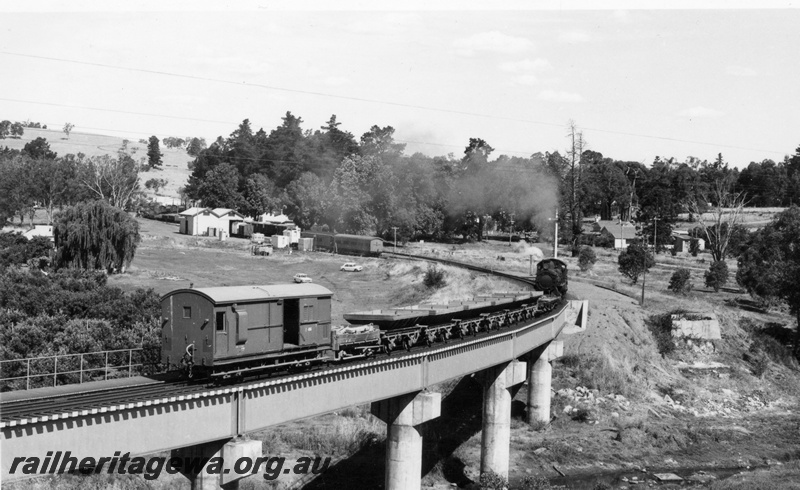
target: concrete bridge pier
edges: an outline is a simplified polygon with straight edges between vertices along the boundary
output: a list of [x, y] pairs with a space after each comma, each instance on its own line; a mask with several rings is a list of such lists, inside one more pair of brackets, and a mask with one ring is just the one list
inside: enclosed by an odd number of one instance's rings
[[513, 395], [525, 380], [526, 362], [512, 361], [485, 370], [477, 375], [483, 386], [483, 414], [481, 456], [481, 474], [492, 472], [504, 478], [508, 478], [510, 441], [511, 403]]
[[550, 423], [552, 374], [552, 361], [563, 355], [563, 341], [553, 341], [536, 356], [536, 350], [528, 360], [528, 371], [527, 416], [529, 425], [539, 422]]
[[202, 469], [189, 473], [181, 471], [190, 481], [192, 490], [233, 490], [239, 488], [239, 480], [252, 474], [240, 474], [234, 466], [239, 459], [246, 458], [255, 463], [262, 453], [262, 445], [259, 440], [238, 441], [227, 439], [204, 444], [176, 449], [171, 452], [171, 458], [179, 458], [185, 461], [206, 461]]
[[422, 457], [422, 437], [418, 426], [441, 415], [441, 393], [417, 392], [371, 403], [371, 413], [387, 423], [385, 486], [386, 490], [417, 490], [421, 487]]

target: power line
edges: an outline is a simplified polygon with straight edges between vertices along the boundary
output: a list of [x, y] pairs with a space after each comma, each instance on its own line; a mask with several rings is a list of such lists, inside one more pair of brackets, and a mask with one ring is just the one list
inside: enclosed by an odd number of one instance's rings
[[[122, 70], [187, 79], [258, 88], [270, 90], [369, 103], [379, 104], [476, 117], [503, 120], [554, 127], [563, 127], [565, 124], [519, 118], [433, 107], [374, 99], [357, 97], [314, 91], [287, 88], [270, 85], [237, 81], [162, 71], [92, 62], [3, 51], [0, 54], [36, 59]], [[724, 148], [779, 154], [785, 154], [780, 151], [761, 149], [684, 139], [605, 129], [582, 127], [582, 130], [618, 135], [694, 144]], [[180, 119], [201, 120], [174, 116], [160, 116]], [[220, 121], [205, 121], [209, 122], [222, 122]]]

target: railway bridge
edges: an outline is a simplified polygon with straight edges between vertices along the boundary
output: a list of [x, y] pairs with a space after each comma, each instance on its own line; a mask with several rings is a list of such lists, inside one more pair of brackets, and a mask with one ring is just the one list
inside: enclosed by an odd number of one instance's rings
[[[570, 301], [544, 316], [525, 320], [511, 327], [482, 336], [433, 346], [427, 349], [280, 378], [254, 381], [228, 387], [209, 387], [184, 393], [171, 393], [160, 398], [59, 411], [56, 407], [26, 418], [1, 418], [2, 481], [20, 479], [20, 458], [34, 457], [51, 460], [67, 452], [79, 458], [108, 458], [118, 452], [143, 455], [172, 450], [172, 455], [195, 455], [202, 458], [223, 457], [226, 470], [238, 456], [261, 457], [261, 442], [247, 440], [248, 434], [265, 428], [362, 404], [371, 404], [371, 412], [387, 424], [386, 489], [408, 489], [420, 487], [422, 460], [421, 425], [440, 415], [441, 394], [434, 391], [438, 384], [474, 373], [483, 385], [483, 408], [481, 471], [508, 476], [512, 392], [528, 379], [528, 413], [531, 420], [549, 421], [552, 360], [560, 355], [559, 341], [554, 341], [565, 326], [573, 324], [585, 327], [588, 313], [588, 301]], [[236, 488], [240, 477], [234, 471], [217, 471], [205, 466], [186, 473], [194, 488]], [[55, 465], [42, 465], [40, 473], [56, 472]], [[10, 394], [4, 394], [0, 400], [6, 404]]]

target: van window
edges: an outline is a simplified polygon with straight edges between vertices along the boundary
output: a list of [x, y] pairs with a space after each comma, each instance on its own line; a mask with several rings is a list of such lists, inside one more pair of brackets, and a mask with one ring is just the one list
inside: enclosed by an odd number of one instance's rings
[[224, 331], [225, 329], [225, 312], [216, 312], [215, 319], [215, 330], [218, 331]]

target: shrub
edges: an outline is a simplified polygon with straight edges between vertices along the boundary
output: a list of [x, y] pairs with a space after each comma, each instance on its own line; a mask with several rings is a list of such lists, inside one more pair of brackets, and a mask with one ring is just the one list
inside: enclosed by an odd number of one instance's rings
[[724, 286], [728, 278], [728, 271], [727, 264], [723, 261], [714, 261], [711, 265], [708, 271], [705, 272], [705, 283], [706, 287], [712, 287], [716, 293], [720, 288]]
[[692, 256], [697, 257], [699, 252], [699, 240], [696, 238], [694, 238], [690, 240], [689, 245], [689, 250]]
[[429, 288], [436, 289], [440, 288], [446, 285], [446, 282], [444, 278], [445, 272], [437, 267], [436, 264], [430, 263], [424, 277], [423, 281], [425, 285]]
[[690, 270], [681, 267], [680, 269], [676, 270], [671, 277], [669, 284], [668, 289], [676, 293], [685, 294], [691, 291], [693, 286], [690, 280]]
[[480, 474], [479, 483], [481, 490], [503, 490], [508, 488], [509, 484], [508, 480], [502, 476], [490, 471]]
[[680, 312], [677, 310], [672, 312], [661, 315], [653, 315], [647, 319], [646, 324], [652, 335], [656, 343], [658, 351], [661, 355], [668, 355], [676, 349], [676, 345], [673, 339], [672, 332], [672, 323], [671, 314]]
[[636, 284], [638, 277], [655, 264], [654, 256], [648, 252], [640, 244], [631, 244], [619, 255], [618, 264], [618, 269], [620, 273], [632, 280], [633, 284]]
[[549, 482], [547, 478], [541, 475], [526, 475], [521, 482], [520, 487], [523, 490], [549, 490], [553, 488]]
[[581, 271], [585, 272], [592, 269], [597, 259], [596, 255], [594, 251], [591, 247], [584, 247], [580, 250], [578, 262]]

